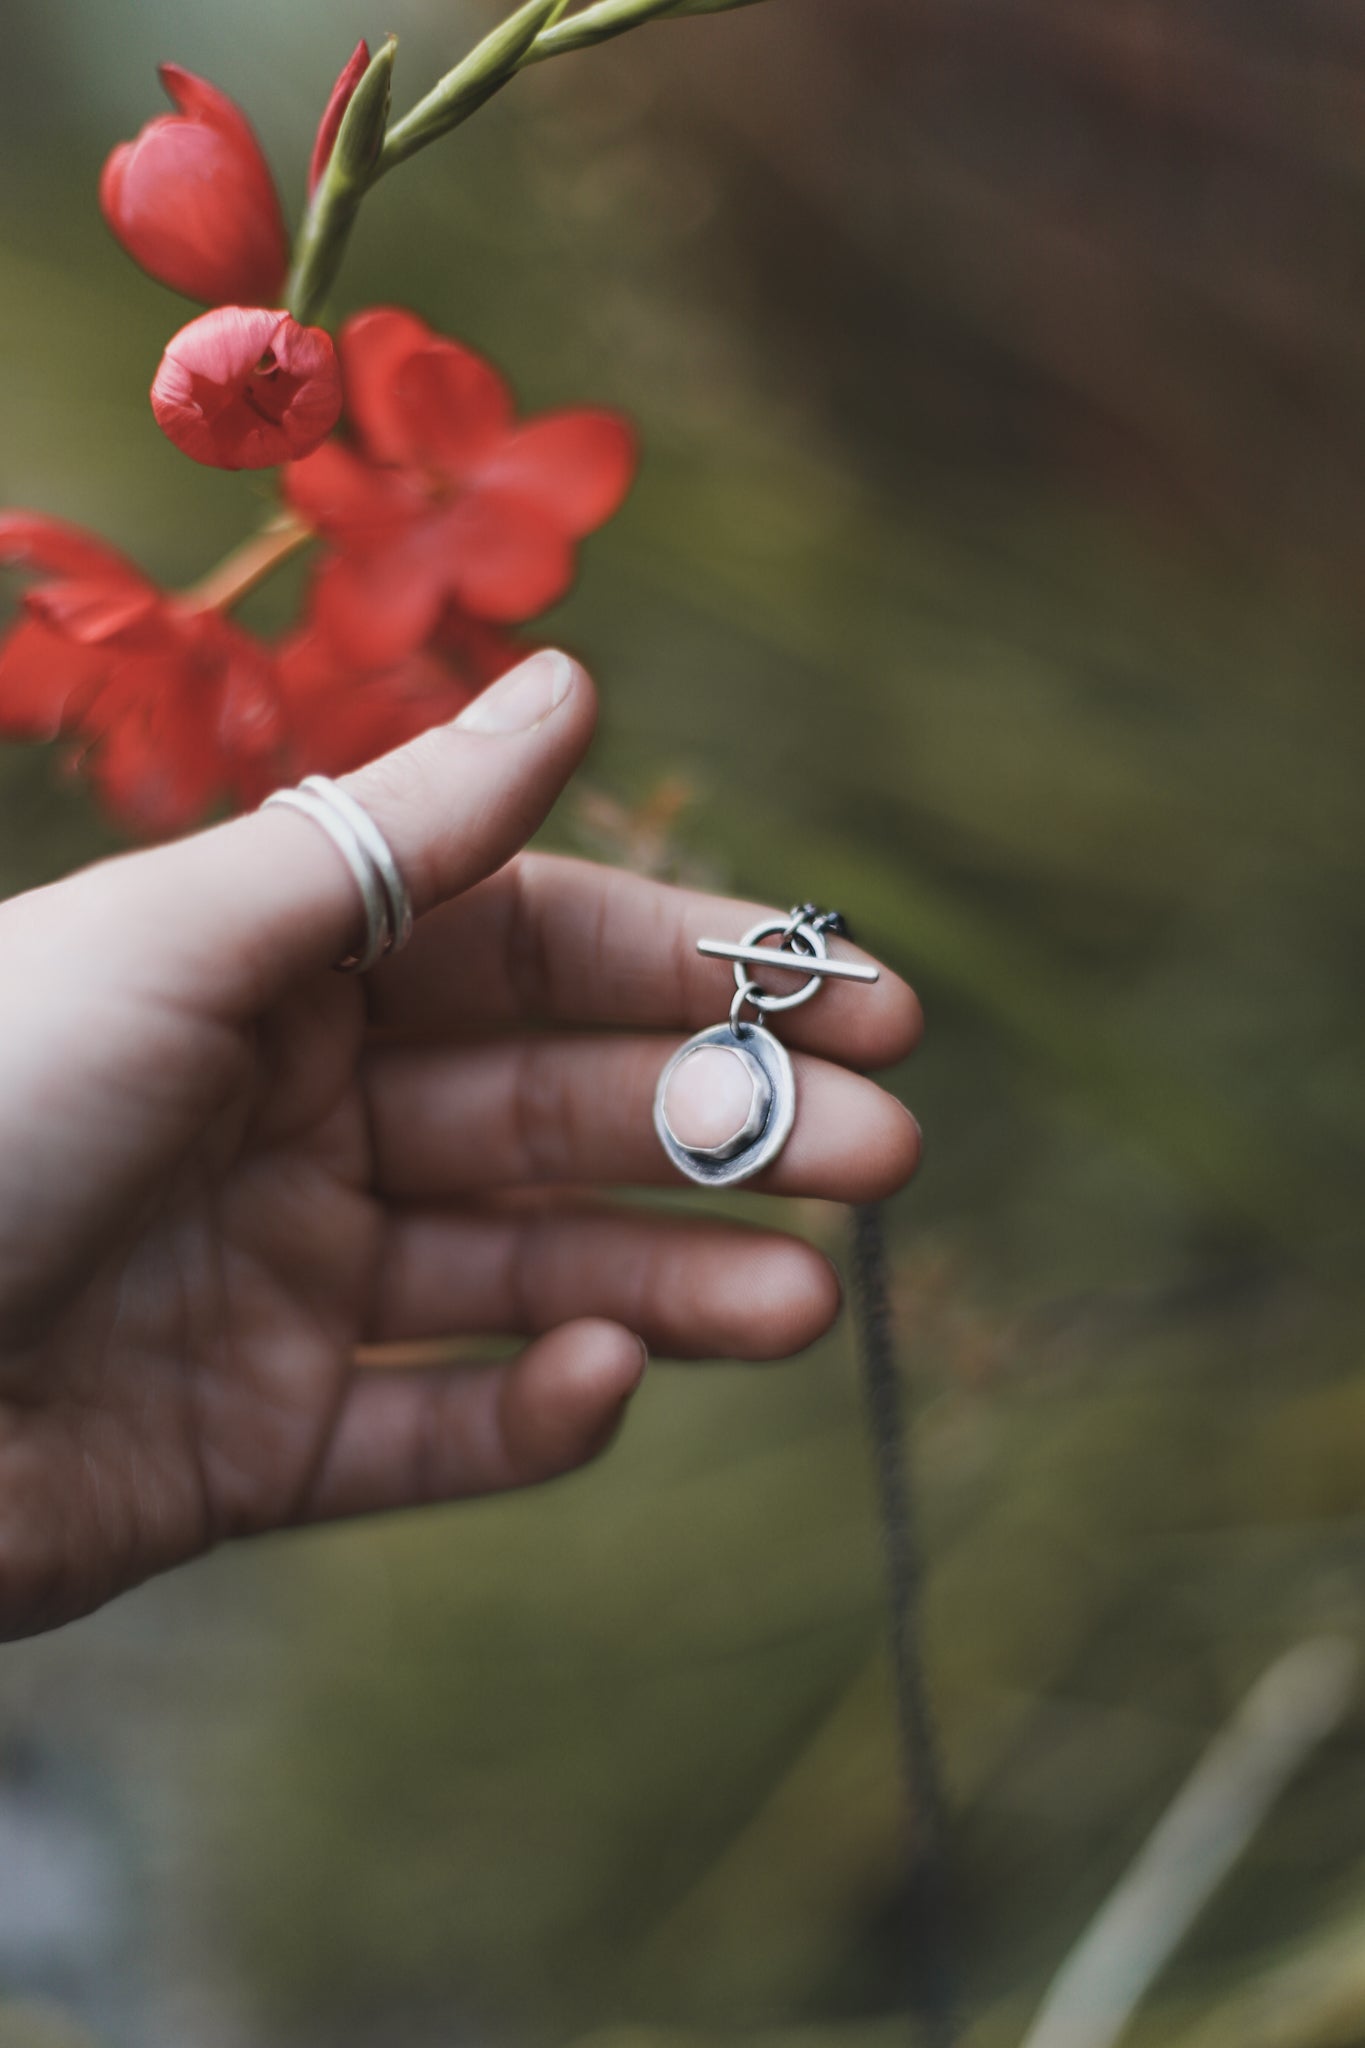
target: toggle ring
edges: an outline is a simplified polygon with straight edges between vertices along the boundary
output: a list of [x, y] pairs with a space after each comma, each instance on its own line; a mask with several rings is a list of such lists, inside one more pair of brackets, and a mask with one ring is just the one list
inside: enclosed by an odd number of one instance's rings
[[[773, 951], [778, 964], [792, 965], [792, 955], [785, 948], [798, 944], [815, 961], [824, 962], [828, 951], [821, 927], [797, 916], [785, 919], [780, 917], [766, 919], [750, 928], [739, 943], [745, 949], [757, 948], [766, 937], [780, 936], [781, 946]], [[749, 999], [757, 1010], [764, 1012], [779, 1012], [802, 1005], [817, 993], [821, 986], [821, 974], [812, 971], [811, 976], [796, 989], [785, 995], [775, 995], [761, 989]], [[737, 992], [755, 987], [741, 960], [735, 960], [733, 970]]]
[[361, 803], [328, 777], [310, 774], [296, 787], [276, 791], [264, 800], [262, 808], [275, 805], [293, 809], [321, 826], [346, 862], [359, 891], [365, 915], [365, 935], [359, 950], [336, 963], [339, 972], [365, 972], [388, 954], [401, 949], [412, 935], [414, 917], [410, 895], [398, 864], [384, 836]]

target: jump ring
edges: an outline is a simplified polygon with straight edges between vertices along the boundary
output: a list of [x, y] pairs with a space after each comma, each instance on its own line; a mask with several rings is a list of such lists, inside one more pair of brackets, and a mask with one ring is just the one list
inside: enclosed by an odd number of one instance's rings
[[752, 1027], [741, 1020], [741, 1013], [746, 1001], [757, 1010], [761, 1010], [763, 993], [760, 985], [751, 981], [744, 981], [737, 988], [730, 1010], [730, 1027], [737, 1036], [743, 1037]]

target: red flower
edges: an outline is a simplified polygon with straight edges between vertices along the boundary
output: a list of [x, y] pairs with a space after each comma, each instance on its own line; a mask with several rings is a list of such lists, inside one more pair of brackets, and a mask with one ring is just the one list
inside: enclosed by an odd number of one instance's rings
[[370, 65], [370, 54], [367, 42], [362, 38], [337, 79], [317, 131], [309, 166], [307, 188], [310, 199], [328, 166], [344, 114], [360, 80]]
[[98, 645], [102, 633], [120, 631], [143, 617], [158, 597], [155, 590], [132, 564], [97, 538], [63, 522], [38, 515], [0, 514], [0, 563], [40, 570], [49, 580], [36, 592], [0, 647], [0, 732], [7, 738], [49, 740], [71, 727], [104, 678], [108, 664]]
[[309, 623], [283, 639], [278, 649], [278, 683], [288, 735], [289, 775], [294, 780], [307, 773], [343, 774], [456, 715], [477, 693], [532, 652], [500, 629], [453, 613], [440, 627], [433, 647], [412, 653], [390, 667], [364, 673], [347, 669], [332, 644]]
[[0, 562], [40, 572], [19, 619], [0, 647], [0, 738], [67, 741], [77, 766], [94, 781], [112, 815], [142, 834], [162, 834], [192, 825], [213, 804], [251, 805], [277, 786], [311, 772], [342, 774], [458, 713], [478, 692], [531, 652], [502, 629], [451, 610], [439, 621], [431, 647], [381, 668], [356, 670], [307, 619], [276, 646], [265, 645], [211, 608], [161, 591], [133, 563], [79, 529], [37, 514], [0, 514]]
[[376, 666], [393, 662], [425, 642], [449, 602], [477, 617], [502, 623], [528, 619], [562, 596], [572, 581], [575, 542], [608, 519], [624, 498], [637, 461], [633, 429], [617, 414], [589, 409], [548, 414], [517, 426], [507, 386], [489, 363], [402, 310], [378, 308], [349, 320], [340, 339], [348, 412], [359, 446], [331, 442], [286, 472], [286, 495], [338, 550], [316, 580], [317, 617], [327, 634], [354, 659]]
[[282, 730], [270, 650], [212, 611], [197, 610], [163, 593], [122, 556], [78, 529], [33, 514], [0, 515], [0, 561], [38, 569], [46, 579], [28, 593], [22, 617], [0, 649], [0, 732], [9, 737], [75, 740], [81, 766], [95, 781], [112, 813], [138, 830], [156, 834], [192, 824], [215, 800], [255, 801], [274, 784]]
[[181, 329], [168, 345], [151, 388], [152, 409], [161, 428], [182, 451], [198, 462], [225, 469], [270, 467], [303, 456], [318, 446], [336, 423], [342, 404], [341, 376], [331, 339], [323, 329], [299, 326], [286, 312], [226, 305], [204, 314]]
[[281, 781], [278, 765], [284, 737], [271, 649], [214, 611], [193, 613], [169, 601], [160, 606], [143, 632], [114, 646], [106, 682], [81, 718], [80, 732], [92, 749], [82, 761], [112, 814], [140, 832], [157, 835], [188, 828], [217, 802], [250, 807]]
[[181, 112], [154, 118], [133, 141], [116, 147], [104, 165], [99, 198], [106, 221], [127, 252], [156, 279], [187, 296], [210, 303], [268, 303], [278, 297], [288, 265], [288, 235], [271, 174], [248, 120], [234, 102], [210, 83], [172, 64], [158, 68], [163, 87]]

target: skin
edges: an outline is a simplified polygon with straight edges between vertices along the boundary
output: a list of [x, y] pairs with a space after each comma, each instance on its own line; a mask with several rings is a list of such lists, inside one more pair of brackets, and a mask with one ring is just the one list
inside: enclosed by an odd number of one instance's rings
[[[272, 808], [169, 846], [110, 861], [0, 907], [0, 1632], [11, 1637], [57, 1625], [220, 1542], [278, 1528], [528, 1486], [582, 1466], [610, 1441], [653, 1353], [768, 1359], [800, 1350], [829, 1328], [840, 1308], [833, 1268], [802, 1241], [770, 1230], [615, 1206], [602, 1189], [679, 1185], [651, 1129], [654, 1081], [674, 1047], [728, 1006], [726, 970], [694, 953], [699, 934], [740, 932], [771, 907], [718, 901], [585, 863], [520, 852], [585, 752], [596, 716], [592, 685], [576, 665], [554, 655], [523, 666], [461, 718], [347, 779], [395, 849], [421, 919], [411, 947], [363, 980], [329, 971], [358, 938], [355, 884], [323, 832], [299, 815]], [[797, 1127], [759, 1190], [857, 1201], [890, 1194], [915, 1170], [919, 1132], [903, 1108], [859, 1071], [903, 1058], [921, 1028], [914, 994], [886, 971], [873, 989], [834, 984], [783, 1022], [799, 1075]], [[477, 1367], [377, 1363], [356, 1348], [471, 1333], [526, 1339], [515, 1358]]]

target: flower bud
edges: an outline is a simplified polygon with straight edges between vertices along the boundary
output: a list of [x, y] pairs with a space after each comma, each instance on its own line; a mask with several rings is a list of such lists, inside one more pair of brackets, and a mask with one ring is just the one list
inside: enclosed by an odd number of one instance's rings
[[225, 469], [266, 468], [297, 459], [318, 447], [336, 423], [342, 407], [342, 376], [330, 335], [318, 328], [302, 326], [286, 313], [273, 309], [225, 306], [202, 315], [182, 329], [168, 345], [152, 385], [151, 402], [159, 426], [184, 453], [200, 463]]
[[371, 60], [341, 112], [335, 144], [328, 168], [355, 188], [362, 188], [369, 183], [379, 159], [389, 119], [392, 75], [397, 52], [397, 39], [389, 36]]
[[389, 36], [371, 60], [363, 40], [338, 79], [316, 139], [310, 173], [309, 208], [299, 236], [284, 302], [302, 322], [314, 320], [332, 285], [354, 220], [375, 172], [388, 123], [391, 81], [397, 47], [396, 38]]
[[158, 76], [180, 112], [157, 117], [110, 154], [101, 177], [100, 204], [108, 225], [127, 252], [154, 278], [189, 297], [211, 303], [265, 304], [278, 297], [288, 264], [288, 236], [272, 176], [249, 122], [232, 100], [208, 82], [175, 65], [164, 64]]
[[308, 173], [307, 189], [310, 199], [328, 166], [344, 114], [353, 95], [370, 62], [370, 54], [367, 42], [361, 39], [336, 81], [321, 119], [314, 142]]

